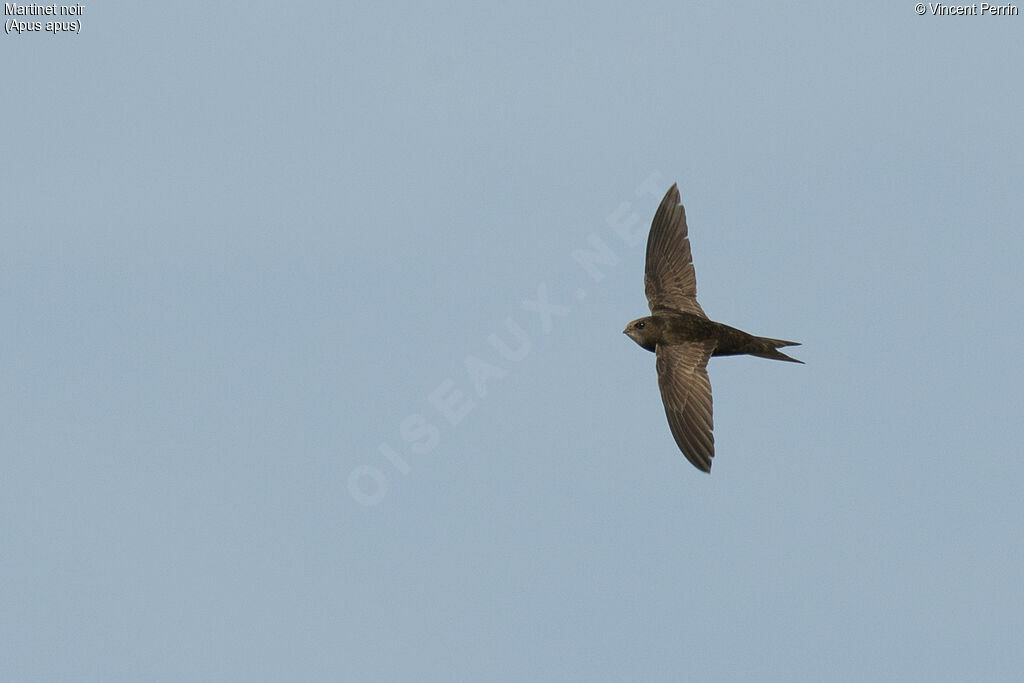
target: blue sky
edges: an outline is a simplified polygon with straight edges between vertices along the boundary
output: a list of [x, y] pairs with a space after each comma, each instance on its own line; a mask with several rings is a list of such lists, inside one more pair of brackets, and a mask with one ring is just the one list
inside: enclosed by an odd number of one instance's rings
[[[1015, 680], [1023, 666], [1024, 574], [1021, 436], [1021, 301], [1024, 17], [919, 17], [912, 2], [587, 5], [350, 4], [250, 2], [240, 6], [86, 5], [80, 35], [5, 34], [0, 281], [3, 475], [0, 479], [0, 680], [666, 680], [909, 681]], [[701, 304], [711, 317], [757, 334], [798, 340], [801, 366], [745, 357], [712, 359], [717, 454], [711, 477], [694, 470], [676, 450], [662, 411], [652, 357], [620, 333], [628, 320], [644, 315], [643, 238], [661, 194], [677, 181], [689, 220]]]

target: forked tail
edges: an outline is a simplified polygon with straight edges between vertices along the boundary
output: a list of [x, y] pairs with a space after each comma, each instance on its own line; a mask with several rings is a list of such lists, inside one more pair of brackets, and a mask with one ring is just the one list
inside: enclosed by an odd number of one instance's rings
[[798, 360], [787, 355], [777, 350], [779, 347], [794, 346], [800, 345], [800, 343], [790, 341], [761, 337], [755, 337], [754, 349], [747, 352], [751, 355], [771, 359], [781, 360], [803, 364], [803, 361]]

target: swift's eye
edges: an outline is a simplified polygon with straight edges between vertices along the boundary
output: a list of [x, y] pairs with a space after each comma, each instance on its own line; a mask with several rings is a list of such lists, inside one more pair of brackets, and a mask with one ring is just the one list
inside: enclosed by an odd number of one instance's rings
[[639, 322], [634, 326], [638, 329], [643, 329], [645, 326], [645, 322]]

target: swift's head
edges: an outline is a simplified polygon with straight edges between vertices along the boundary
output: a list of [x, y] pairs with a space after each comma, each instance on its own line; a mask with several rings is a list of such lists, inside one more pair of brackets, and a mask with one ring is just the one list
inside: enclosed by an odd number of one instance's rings
[[646, 317], [631, 321], [623, 332], [642, 347], [653, 352], [657, 342], [661, 335], [661, 321], [651, 317]]

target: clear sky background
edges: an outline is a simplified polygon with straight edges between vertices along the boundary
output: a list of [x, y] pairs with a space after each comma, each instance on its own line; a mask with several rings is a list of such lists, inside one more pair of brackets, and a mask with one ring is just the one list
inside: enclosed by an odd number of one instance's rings
[[[1024, 166], [1024, 17], [919, 17], [910, 0], [867, 3], [581, 4], [87, 3], [80, 35], [0, 35], [3, 77], [0, 245], [0, 681], [375, 680], [1012, 681], [1024, 670], [1024, 461], [1021, 456]], [[658, 200], [677, 181], [689, 219], [701, 303], [711, 317], [757, 334], [797, 340], [803, 366], [745, 357], [712, 359], [717, 453], [711, 477], [696, 471], [675, 448], [662, 410], [652, 356], [620, 333], [629, 320], [644, 315], [643, 241]]]

